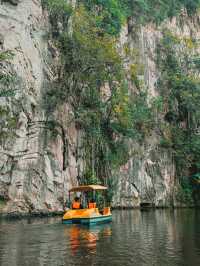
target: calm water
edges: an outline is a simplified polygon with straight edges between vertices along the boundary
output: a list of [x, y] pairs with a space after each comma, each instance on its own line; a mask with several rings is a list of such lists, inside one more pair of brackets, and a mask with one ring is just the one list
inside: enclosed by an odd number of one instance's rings
[[92, 265], [111, 266], [126, 266], [130, 265], [141, 266], [149, 266], [153, 265], [164, 266], [171, 266], [175, 265], [186, 266], [200, 266], [200, 210], [178, 210], [174, 211], [166, 210], [160, 210], [145, 212], [135, 211], [113, 211], [113, 221], [111, 224], [89, 227], [91, 228], [72, 225], [62, 225], [59, 218], [25, 220], [16, 222], [0, 221], [0, 266], [46, 265], [50, 266], [65, 265], [73, 265], [88, 266]]

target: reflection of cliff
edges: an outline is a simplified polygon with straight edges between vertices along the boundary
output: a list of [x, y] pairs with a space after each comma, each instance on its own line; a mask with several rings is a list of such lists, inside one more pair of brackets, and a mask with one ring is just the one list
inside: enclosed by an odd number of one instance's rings
[[[200, 259], [199, 255], [200, 247], [199, 235], [200, 231], [197, 226], [200, 221], [198, 211], [188, 210], [161, 210], [142, 212], [136, 210], [132, 211], [119, 211], [114, 212], [113, 219], [115, 223], [112, 237], [114, 241], [112, 243], [112, 258], [108, 258], [111, 260], [118, 256], [118, 250], [127, 257], [123, 257], [123, 262], [131, 261], [129, 265], [141, 265], [199, 265]], [[105, 256], [110, 254], [105, 251]], [[131, 254], [127, 260], [128, 254]]]
[[200, 265], [200, 231], [199, 227], [200, 217], [198, 211], [189, 210], [167, 211], [160, 210], [145, 212], [141, 212], [137, 210], [131, 211], [115, 211], [113, 214], [113, 224], [90, 227], [86, 227], [61, 224], [60, 220], [52, 219], [47, 219], [33, 222], [28, 224], [25, 220], [16, 222], [8, 222], [0, 223], [0, 265], [4, 266], [11, 265], [29, 265], [33, 266], [44, 265], [103, 265], [115, 266], [130, 265], [145, 266], [156, 265], [179, 265], [183, 266], [194, 265]]

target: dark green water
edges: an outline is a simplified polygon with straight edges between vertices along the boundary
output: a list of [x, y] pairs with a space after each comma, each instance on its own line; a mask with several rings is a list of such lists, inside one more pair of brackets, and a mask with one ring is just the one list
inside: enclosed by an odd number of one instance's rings
[[145, 212], [135, 211], [113, 211], [113, 221], [111, 224], [89, 227], [85, 227], [66, 225], [61, 224], [60, 218], [42, 219], [35, 219], [16, 221], [0, 221], [0, 266], [46, 265], [51, 266], [69, 265], [91, 266], [89, 265], [114, 266], [141, 266], [168, 266], [178, 265], [183, 266], [200, 266], [200, 210], [160, 210]]

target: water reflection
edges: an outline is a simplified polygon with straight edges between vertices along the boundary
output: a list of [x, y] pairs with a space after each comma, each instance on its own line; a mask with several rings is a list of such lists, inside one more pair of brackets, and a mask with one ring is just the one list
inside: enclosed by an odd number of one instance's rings
[[149, 266], [153, 265], [166, 266], [181, 266], [200, 265], [200, 212], [196, 210], [160, 210], [145, 212], [135, 211], [113, 211], [113, 223], [98, 226], [86, 227], [75, 225], [65, 225], [61, 223], [60, 218], [56, 219], [36, 219], [16, 221], [0, 221], [0, 265], [3, 266], [31, 266], [40, 265], [57, 266], [66, 265], [73, 266], [79, 265], [83, 266], [98, 265], [102, 266], [106, 265], [113, 266]]
[[111, 227], [110, 223], [109, 225], [90, 226], [90, 227], [87, 226], [71, 225], [70, 228], [71, 229], [65, 228], [64, 233], [65, 231], [65, 235], [68, 239], [68, 235], [69, 235], [71, 250], [73, 255], [75, 255], [79, 250], [86, 249], [88, 253], [96, 253], [97, 245], [97, 243], [100, 237], [102, 238], [111, 236], [112, 232]]

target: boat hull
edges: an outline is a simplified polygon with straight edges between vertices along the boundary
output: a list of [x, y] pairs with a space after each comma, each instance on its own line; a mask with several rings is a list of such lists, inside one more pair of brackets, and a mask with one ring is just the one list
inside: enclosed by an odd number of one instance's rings
[[66, 219], [62, 219], [62, 222], [65, 224], [85, 224], [83, 225], [88, 224], [86, 225], [91, 224], [89, 225], [94, 224], [107, 223], [112, 221], [112, 215], [109, 215], [107, 216], [92, 217], [88, 218], [78, 218]]
[[66, 224], [70, 224], [74, 223], [79, 224], [93, 224], [106, 223], [111, 221], [112, 219], [112, 215], [109, 207], [105, 207], [102, 214], [99, 212], [98, 208], [86, 209], [70, 210], [66, 211], [66, 212], [63, 217], [62, 222]]

